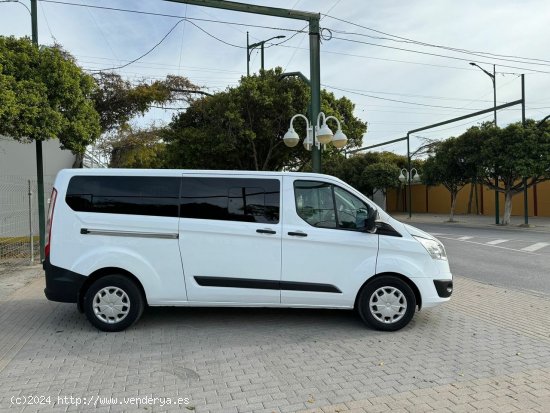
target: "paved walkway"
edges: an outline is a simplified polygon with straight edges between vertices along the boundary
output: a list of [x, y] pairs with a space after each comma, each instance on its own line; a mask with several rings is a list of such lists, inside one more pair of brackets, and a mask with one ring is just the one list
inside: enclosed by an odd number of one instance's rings
[[[29, 276], [31, 282], [0, 300], [0, 411], [74, 411], [89, 410], [103, 412], [127, 411], [266, 412], [437, 412], [548, 412], [550, 408], [550, 297], [500, 288], [457, 277], [455, 294], [450, 302], [437, 308], [421, 310], [407, 328], [393, 334], [367, 330], [352, 312], [319, 310], [235, 309], [148, 309], [139, 323], [122, 333], [103, 333], [93, 329], [73, 305], [48, 302], [43, 295], [44, 279]], [[15, 405], [26, 396], [36, 396], [43, 404]], [[181, 399], [180, 406], [167, 405], [167, 399], [148, 402], [148, 397]], [[76, 406], [76, 400], [92, 404]]]
[[455, 215], [454, 220], [457, 222], [448, 222], [449, 214], [437, 214], [413, 213], [410, 219], [407, 213], [390, 213], [395, 218], [406, 223], [430, 223], [445, 224], [450, 226], [458, 224], [463, 225], [481, 226], [497, 228], [520, 228], [526, 230], [550, 232], [550, 217], [529, 217], [529, 227], [524, 227], [524, 216], [512, 216], [510, 224], [506, 226], [500, 225], [495, 225], [495, 216], [474, 215], [476, 214], [469, 215], [461, 214]]

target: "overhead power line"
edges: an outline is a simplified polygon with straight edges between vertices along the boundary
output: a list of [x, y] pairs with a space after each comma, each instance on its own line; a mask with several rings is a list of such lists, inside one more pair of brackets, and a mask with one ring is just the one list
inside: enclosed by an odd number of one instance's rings
[[[452, 56], [416, 50], [391, 46], [384, 45], [368, 42], [352, 39], [350, 39], [333, 36], [332, 39], [361, 44], [390, 49], [397, 50], [426, 55], [456, 60], [468, 62], [472, 62], [472, 59], [468, 59]], [[550, 74], [550, 71], [544, 71], [540, 70], [514, 66], [509, 65], [499, 64], [500, 67], [504, 67], [522, 70], [525, 71], [541, 73]], [[478, 61], [479, 63], [491, 65], [493, 64], [492, 62]]]
[[381, 97], [363, 93], [350, 89], [346, 89], [333, 86], [325, 84], [322, 84], [324, 87], [348, 93], [350, 93], [375, 99], [388, 101], [406, 104], [420, 106], [429, 107], [450, 109], [461, 110], [483, 110], [481, 109], [467, 109], [456, 107], [451, 106], [435, 105], [413, 102]]
[[56, 0], [40, 0], [38, 1], [56, 4], [80, 7], [85, 7], [111, 11], [115, 11], [129, 13], [162, 17], [166, 17], [180, 19], [187, 19], [187, 21], [194, 21], [214, 23], [258, 28], [274, 30], [294, 32], [303, 32], [303, 30], [293, 29], [289, 28], [277, 27], [245, 23], [220, 20], [189, 17], [178, 15], [143, 11], [130, 9], [102, 6], [80, 3], [74, 3]]
[[[340, 18], [326, 14], [323, 16], [342, 22], [377, 33], [381, 34], [385, 36], [389, 36], [392, 38], [383, 38], [379, 37], [378, 39], [396, 41], [400, 40], [401, 42], [415, 44], [423, 46], [437, 48], [474, 55], [478, 55], [483, 57], [496, 58], [500, 60], [503, 60], [498, 57], [519, 59], [523, 60], [550, 63], [550, 60], [536, 58], [524, 57], [512, 55], [498, 54], [490, 52], [474, 51], [471, 50], [424, 42], [400, 36], [385, 32]], [[372, 37], [368, 35], [357, 33], [341, 32], [339, 33], [352, 34], [363, 36]], [[334, 32], [338, 32], [338, 30], [333, 30]], [[529, 62], [521, 62], [525, 64]], [[537, 63], [529, 63], [533, 65]]]

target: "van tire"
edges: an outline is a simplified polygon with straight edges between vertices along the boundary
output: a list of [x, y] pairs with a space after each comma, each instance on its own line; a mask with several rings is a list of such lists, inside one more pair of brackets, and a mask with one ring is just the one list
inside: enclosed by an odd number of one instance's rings
[[357, 307], [360, 316], [365, 323], [375, 329], [383, 331], [396, 331], [406, 326], [411, 320], [414, 315], [416, 307], [416, 301], [414, 293], [410, 286], [406, 282], [395, 276], [387, 276], [376, 277], [362, 289], [358, 298]]
[[140, 290], [136, 284], [126, 276], [117, 274], [102, 277], [92, 283], [84, 295], [83, 304], [83, 310], [90, 323], [100, 330], [108, 332], [114, 332], [121, 331], [129, 327], [139, 320], [143, 312], [144, 306], [144, 299]]

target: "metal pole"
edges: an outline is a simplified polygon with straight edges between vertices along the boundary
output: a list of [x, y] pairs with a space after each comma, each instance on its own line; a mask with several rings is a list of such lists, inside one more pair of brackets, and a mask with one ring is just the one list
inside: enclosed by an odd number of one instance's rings
[[[497, 107], [496, 100], [496, 67], [497, 66], [493, 65], [493, 75], [492, 79], [493, 83], [494, 107], [494, 124], [497, 128], [497, 112], [496, 105]], [[499, 207], [499, 193], [497, 189], [495, 189], [495, 221], [496, 225], [499, 225], [499, 214], [500, 216]], [[495, 177], [495, 184], [498, 189], [499, 182], [498, 174]]]
[[250, 59], [249, 42], [249, 33], [247, 30], [247, 47], [246, 51], [247, 55], [247, 76], [250, 76], [249, 71]]
[[265, 42], [261, 42], [261, 66], [262, 72], [264, 69], [264, 46]]
[[496, 106], [497, 108], [496, 97], [496, 67], [497, 66], [493, 65], [493, 76], [492, 81], [493, 79], [494, 103], [494, 123], [496, 127], [497, 125], [497, 111]]
[[[39, 225], [40, 247], [40, 258], [42, 262], [44, 259], [45, 237], [45, 224], [44, 191], [43, 164], [42, 143], [39, 139], [35, 141], [37, 176], [37, 187], [38, 211]], [[37, 48], [38, 46], [37, 8], [37, 0], [31, 0], [31, 13], [32, 35], [32, 42]]]
[[411, 135], [407, 134], [407, 149], [408, 171], [408, 205], [409, 219], [413, 218], [412, 217], [412, 201], [411, 180], [411, 165], [410, 144], [410, 136]]
[[[528, 197], [527, 182], [527, 178], [524, 178], [523, 182], [524, 186], [524, 225], [527, 226], [529, 225], [528, 210]], [[522, 126], [525, 127], [526, 120], [525, 113], [525, 84], [524, 80], [525, 80], [524, 74], [522, 74], [521, 77], [522, 102]]]
[[311, 99], [311, 122], [313, 126], [312, 169], [316, 173], [321, 173], [321, 149], [316, 144], [315, 127], [317, 118], [320, 111], [320, 42], [319, 19], [309, 19], [310, 60]]
[[30, 252], [30, 264], [32, 265], [34, 261], [34, 248], [33, 231], [32, 210], [32, 197], [31, 184], [31, 180], [28, 180], [28, 194], [29, 216], [29, 230]]

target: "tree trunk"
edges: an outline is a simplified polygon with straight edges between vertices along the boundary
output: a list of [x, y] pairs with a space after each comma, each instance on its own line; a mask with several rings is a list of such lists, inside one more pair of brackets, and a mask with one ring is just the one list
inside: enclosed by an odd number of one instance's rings
[[[477, 180], [474, 184], [475, 198], [476, 214], [479, 215], [480, 215], [479, 202], [478, 189], [477, 184]], [[483, 187], [481, 187], [481, 190], [483, 190]]]
[[470, 190], [469, 199], [468, 203], [467, 214], [471, 214], [472, 210], [472, 204], [474, 189], [474, 184], [472, 181], [470, 184]]
[[505, 204], [504, 215], [502, 221], [502, 225], [508, 225], [510, 224], [510, 220], [512, 209], [512, 191], [508, 190], [505, 194]]
[[454, 222], [454, 213], [456, 205], [457, 197], [457, 192], [451, 192], [451, 208], [450, 213], [449, 222]]

